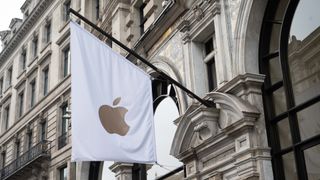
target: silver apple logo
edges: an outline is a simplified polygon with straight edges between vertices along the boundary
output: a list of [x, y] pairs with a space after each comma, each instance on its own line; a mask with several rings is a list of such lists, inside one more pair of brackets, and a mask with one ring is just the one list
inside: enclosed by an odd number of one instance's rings
[[128, 111], [129, 110], [125, 108], [120, 106], [117, 106], [119, 104], [121, 100], [121, 97], [117, 97], [113, 102], [113, 106], [116, 106], [118, 107], [112, 107], [108, 105], [104, 105], [100, 106], [99, 111], [99, 115], [100, 121], [103, 127], [107, 132], [111, 134], [115, 133], [121, 136], [125, 136], [128, 132], [130, 127], [127, 125], [124, 119], [125, 119], [125, 115]]

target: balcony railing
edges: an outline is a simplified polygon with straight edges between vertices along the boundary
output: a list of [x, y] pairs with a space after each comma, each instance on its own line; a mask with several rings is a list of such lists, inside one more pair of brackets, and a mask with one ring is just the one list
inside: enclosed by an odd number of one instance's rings
[[62, 135], [58, 137], [58, 149], [59, 149], [65, 146], [67, 143], [68, 138], [67, 133], [63, 133]]
[[41, 157], [50, 157], [50, 142], [46, 141], [43, 141], [39, 143], [31, 148], [26, 152], [20, 156], [12, 162], [6, 166], [1, 170], [1, 180], [6, 179], [11, 176], [17, 172], [21, 169], [37, 159]]

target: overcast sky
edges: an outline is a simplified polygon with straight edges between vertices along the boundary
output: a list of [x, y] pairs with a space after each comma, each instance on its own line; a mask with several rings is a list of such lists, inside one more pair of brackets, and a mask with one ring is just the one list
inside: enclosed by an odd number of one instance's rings
[[[159, 106], [155, 114], [155, 122], [156, 138], [157, 152], [158, 162], [163, 165], [165, 165], [165, 169], [160, 167], [156, 165], [148, 172], [148, 179], [150, 180], [154, 179], [155, 175], [161, 176], [162, 175], [169, 172], [167, 169], [171, 169], [172, 170], [180, 166], [182, 164], [177, 160], [169, 155], [171, 144], [174, 134], [176, 127], [173, 123], [173, 120], [179, 116], [178, 111], [175, 105], [171, 99], [165, 99]], [[9, 25], [12, 18], [23, 18], [20, 8], [25, 0], [11, 0], [13, 1], [5, 0], [0, 0], [1, 4], [0, 9], [0, 31], [9, 29]], [[115, 179], [113, 173], [107, 169], [113, 162], [106, 162], [104, 166], [105, 170], [103, 174], [103, 180], [110, 180]], [[0, 51], [2, 48], [0, 46]]]

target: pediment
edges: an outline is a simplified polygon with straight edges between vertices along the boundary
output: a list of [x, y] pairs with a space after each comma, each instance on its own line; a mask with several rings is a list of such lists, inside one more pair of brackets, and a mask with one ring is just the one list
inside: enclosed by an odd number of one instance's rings
[[216, 107], [210, 108], [205, 107], [201, 105], [191, 105], [188, 109], [183, 115], [178, 118], [179, 120], [178, 125], [171, 148], [171, 155], [179, 158], [180, 154], [201, 145], [210, 139], [220, 134], [225, 132], [225, 129], [229, 129], [234, 126], [237, 122], [246, 121], [250, 122], [254, 121], [259, 117], [260, 113], [257, 108], [252, 105], [248, 102], [236, 96], [230, 94], [218, 92], [213, 92], [208, 94], [209, 99], [213, 100], [216, 104]]

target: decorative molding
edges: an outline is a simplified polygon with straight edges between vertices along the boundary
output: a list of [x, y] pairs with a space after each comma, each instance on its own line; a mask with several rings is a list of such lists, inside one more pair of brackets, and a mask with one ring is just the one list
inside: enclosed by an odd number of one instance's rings
[[21, 43], [23, 38], [25, 38], [29, 31], [33, 28], [35, 23], [38, 21], [41, 16], [45, 11], [54, 1], [50, 0], [41, 0], [43, 1], [39, 1], [38, 5], [35, 7], [28, 17], [22, 24], [19, 29], [10, 40], [8, 44], [2, 51], [0, 55], [0, 66], [2, 65], [13, 52], [16, 47], [17, 46]]
[[214, 16], [220, 14], [221, 14], [221, 7], [220, 0], [215, 0], [215, 2], [213, 4], [212, 15]]

